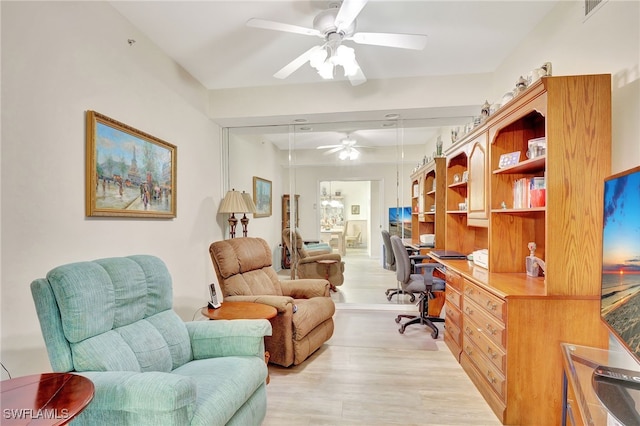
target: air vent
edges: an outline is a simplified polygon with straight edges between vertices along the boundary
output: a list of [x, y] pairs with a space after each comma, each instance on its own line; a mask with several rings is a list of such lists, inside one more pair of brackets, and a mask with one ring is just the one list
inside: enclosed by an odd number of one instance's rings
[[584, 0], [584, 18], [585, 20], [594, 14], [607, 0]]

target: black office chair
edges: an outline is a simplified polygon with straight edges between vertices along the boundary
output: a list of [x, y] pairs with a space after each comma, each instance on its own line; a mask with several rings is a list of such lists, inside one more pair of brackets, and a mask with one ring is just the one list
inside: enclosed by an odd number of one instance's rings
[[400, 325], [399, 332], [402, 334], [408, 325], [419, 323], [428, 326], [432, 331], [431, 336], [436, 340], [439, 331], [433, 322], [441, 322], [445, 320], [441, 318], [429, 316], [428, 304], [430, 300], [434, 298], [433, 292], [445, 290], [445, 281], [439, 278], [433, 277], [433, 271], [440, 265], [437, 263], [414, 263], [415, 274], [412, 270], [411, 258], [418, 260], [429, 256], [410, 256], [400, 238], [394, 235], [390, 238], [396, 261], [396, 276], [401, 285], [402, 289], [405, 293], [411, 293], [415, 300], [413, 293], [420, 293], [420, 298], [418, 302], [419, 308], [419, 315], [411, 315], [401, 314], [396, 317], [396, 323], [400, 323], [401, 319], [406, 318], [410, 320]]

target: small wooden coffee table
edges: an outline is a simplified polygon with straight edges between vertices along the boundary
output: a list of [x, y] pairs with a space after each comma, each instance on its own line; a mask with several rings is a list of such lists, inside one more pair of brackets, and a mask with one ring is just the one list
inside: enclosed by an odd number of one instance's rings
[[93, 398], [95, 389], [92, 381], [81, 375], [66, 373], [44, 373], [4, 380], [0, 383], [1, 389], [1, 405], [3, 409], [3, 417], [2, 424], [13, 425], [63, 425], [68, 423], [88, 405]]
[[259, 303], [251, 302], [238, 302], [228, 301], [222, 303], [220, 307], [216, 309], [212, 309], [208, 307], [203, 307], [201, 311], [202, 314], [212, 320], [223, 320], [246, 319], [273, 319], [277, 314], [277, 309], [271, 306]]

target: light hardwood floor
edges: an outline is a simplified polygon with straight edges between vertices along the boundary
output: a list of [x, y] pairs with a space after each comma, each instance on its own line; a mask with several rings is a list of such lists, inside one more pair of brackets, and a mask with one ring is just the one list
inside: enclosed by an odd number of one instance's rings
[[[442, 340], [442, 332], [437, 340], [433, 340], [425, 326], [411, 325], [402, 335], [398, 333], [395, 318], [398, 313], [414, 312], [418, 309], [405, 298], [388, 302], [383, 290], [396, 286], [395, 272], [383, 270], [379, 259], [370, 259], [360, 250], [348, 250], [345, 260], [345, 284], [331, 297], [336, 301], [335, 330], [333, 337], [320, 349], [301, 365], [288, 368], [270, 365], [271, 383], [267, 386], [268, 398], [268, 410], [264, 426], [294, 425], [298, 426], [339, 425], [501, 425], [498, 420]], [[284, 277], [289, 271], [282, 271]]]

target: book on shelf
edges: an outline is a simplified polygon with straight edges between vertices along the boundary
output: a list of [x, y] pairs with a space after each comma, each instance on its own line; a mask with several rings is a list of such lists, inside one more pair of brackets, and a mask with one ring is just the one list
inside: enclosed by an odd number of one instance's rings
[[540, 207], [544, 207], [546, 204], [546, 182], [545, 177], [534, 177], [530, 178], [521, 178], [514, 181], [513, 192], [513, 209], [522, 209]]

